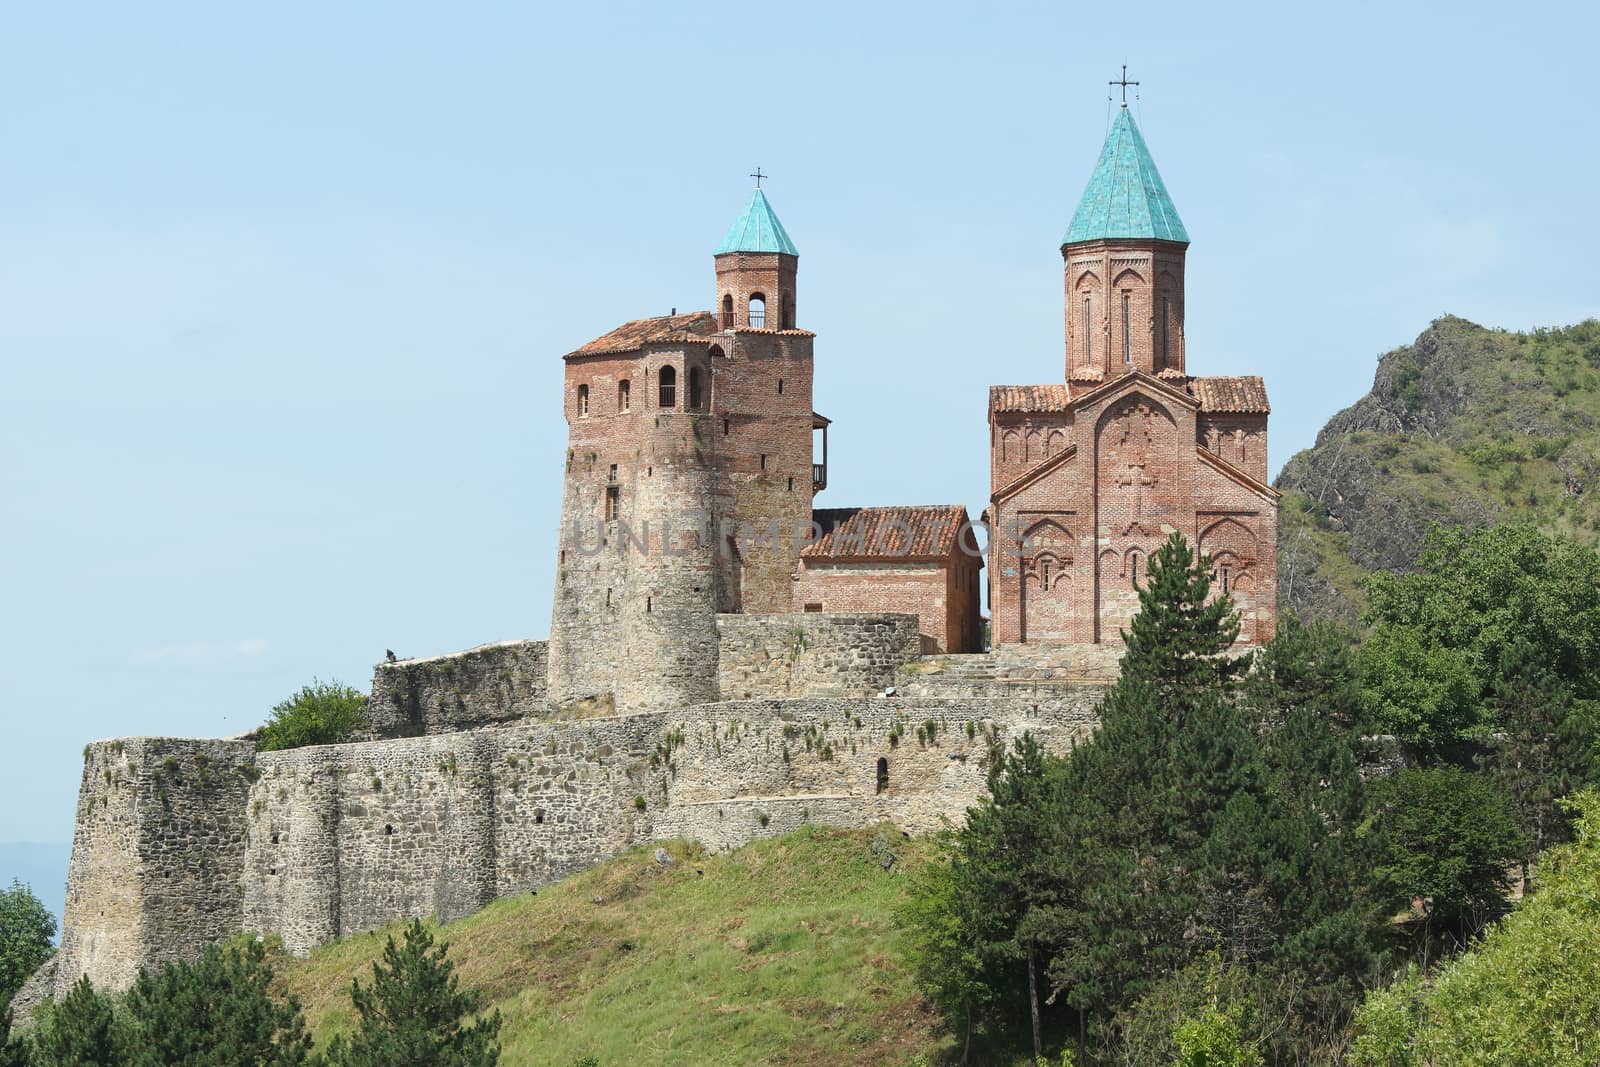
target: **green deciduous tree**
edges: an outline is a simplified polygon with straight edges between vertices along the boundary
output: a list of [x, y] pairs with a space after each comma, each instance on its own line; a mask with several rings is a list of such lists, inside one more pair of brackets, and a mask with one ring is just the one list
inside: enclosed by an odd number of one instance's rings
[[229, 1067], [246, 1063], [268, 1067], [285, 1067], [306, 1062], [311, 1045], [298, 1002], [292, 995], [281, 1002], [271, 994], [273, 974], [260, 941], [245, 945], [209, 946], [196, 964], [169, 963], [154, 973], [142, 969], [122, 1005], [129, 1067]]
[[83, 976], [58, 1002], [43, 1010], [31, 1038], [30, 1067], [120, 1067], [131, 1060], [130, 1051], [120, 1037], [110, 997], [94, 989], [88, 978]]
[[478, 995], [461, 989], [445, 944], [437, 944], [424, 924], [414, 920], [405, 931], [401, 945], [389, 937], [381, 963], [374, 963], [371, 986], [352, 983], [351, 996], [360, 1021], [354, 1036], [337, 1039], [327, 1054], [334, 1067], [494, 1067], [501, 1055], [496, 1040], [502, 1022], [498, 1011], [468, 1024], [481, 1005]]
[[367, 696], [338, 682], [323, 683], [315, 680], [293, 696], [275, 706], [267, 724], [261, 728], [257, 744], [258, 750], [267, 751], [345, 742], [366, 725]]
[[1527, 524], [1504, 524], [1475, 531], [1435, 528], [1426, 539], [1413, 574], [1376, 574], [1369, 579], [1371, 637], [1362, 652], [1367, 694], [1375, 725], [1429, 748], [1500, 726], [1491, 697], [1503, 658], [1514, 646], [1532, 650], [1579, 700], [1600, 699], [1600, 554], [1585, 546], [1546, 534]]
[[1350, 1061], [1356, 1067], [1496, 1067], [1503, 1064], [1538, 1064], [1542, 1067], [1591, 1067], [1600, 1060], [1600, 893], [1600, 795], [1589, 791], [1569, 801], [1577, 815], [1577, 841], [1547, 852], [1538, 869], [1534, 891], [1470, 950], [1446, 962], [1428, 987], [1415, 971], [1387, 989], [1371, 993], [1358, 1013]]
[[1376, 790], [1378, 804], [1370, 828], [1375, 860], [1374, 878], [1384, 904], [1397, 912], [1421, 903], [1431, 926], [1436, 924], [1463, 941], [1506, 910], [1511, 869], [1523, 855], [1523, 838], [1512, 817], [1505, 799], [1488, 781], [1454, 767], [1406, 770]]
[[1504, 647], [1492, 688], [1492, 702], [1501, 731], [1493, 738], [1485, 762], [1490, 775], [1508, 798], [1525, 839], [1524, 877], [1535, 854], [1568, 839], [1569, 825], [1558, 800], [1595, 779], [1600, 702], [1576, 697], [1572, 683], [1560, 676], [1541, 650], [1521, 636]]
[[57, 929], [55, 919], [28, 887], [14, 880], [9, 889], [0, 890], [0, 1008], [4, 1008], [25, 982], [53, 953], [52, 941]]

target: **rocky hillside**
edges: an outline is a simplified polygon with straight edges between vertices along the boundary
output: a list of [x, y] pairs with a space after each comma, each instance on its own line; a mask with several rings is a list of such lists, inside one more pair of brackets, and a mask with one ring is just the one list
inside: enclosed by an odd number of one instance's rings
[[1329, 616], [1354, 620], [1361, 606], [1360, 576], [1373, 569], [1403, 570], [1412, 564], [1424, 533], [1432, 523], [1479, 525], [1514, 519], [1532, 520], [1547, 530], [1590, 543], [1600, 542], [1600, 321], [1523, 333], [1487, 329], [1457, 317], [1439, 318], [1412, 343], [1382, 356], [1370, 393], [1328, 421], [1313, 447], [1291, 458], [1275, 484], [1283, 493], [1279, 554], [1280, 604], [1304, 617]]

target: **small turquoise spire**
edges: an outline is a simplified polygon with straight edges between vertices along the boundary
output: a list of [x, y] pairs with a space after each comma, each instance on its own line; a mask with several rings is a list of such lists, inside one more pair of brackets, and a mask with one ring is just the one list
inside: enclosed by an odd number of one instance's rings
[[1113, 238], [1144, 238], [1189, 243], [1189, 238], [1130, 111], [1123, 105], [1113, 123], [1097, 163], [1064, 238], [1062, 244]]
[[798, 256], [797, 250], [759, 186], [743, 211], [730, 228], [714, 254], [747, 252], [779, 253]]

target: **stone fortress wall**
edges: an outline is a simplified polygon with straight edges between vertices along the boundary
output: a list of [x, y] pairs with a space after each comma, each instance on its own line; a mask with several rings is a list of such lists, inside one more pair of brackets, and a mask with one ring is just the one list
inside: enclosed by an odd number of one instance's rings
[[994, 656], [920, 657], [917, 619], [904, 614], [719, 615], [719, 700], [631, 714], [590, 717], [597, 704], [554, 705], [544, 689], [544, 642], [502, 642], [440, 657], [380, 664], [375, 670], [370, 707], [373, 740], [258, 754], [249, 740], [124, 739], [95, 742], [86, 749], [61, 953], [18, 1002], [23, 1009], [85, 975], [103, 987], [125, 989], [141, 966], [194, 957], [210, 942], [243, 931], [280, 937], [293, 953], [411, 916], [462, 917], [500, 897], [528, 892], [639, 844], [683, 837], [719, 851], [812, 822], [856, 827], [884, 820], [913, 833], [959, 818], [981, 795], [992, 747], [1029, 731], [1059, 752], [1092, 731], [1105, 680], [1080, 664], [1061, 676], [1016, 677]]

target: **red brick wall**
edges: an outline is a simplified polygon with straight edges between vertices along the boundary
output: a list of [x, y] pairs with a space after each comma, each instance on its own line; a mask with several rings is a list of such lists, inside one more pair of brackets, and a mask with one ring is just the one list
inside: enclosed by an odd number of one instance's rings
[[815, 604], [824, 612], [892, 612], [918, 615], [927, 652], [977, 651], [978, 626], [978, 562], [961, 557], [941, 562], [887, 561], [860, 563], [807, 560], [796, 585], [795, 611], [813, 610]]
[[[1192, 400], [1149, 378], [1134, 374], [1083, 396], [1068, 424], [1072, 456], [1040, 470], [991, 506], [994, 531], [989, 580], [995, 641], [1115, 642], [1138, 606], [1135, 574], [1142, 582], [1150, 555], [1174, 529], [1227, 566], [1230, 589], [1244, 616], [1240, 640], [1261, 641], [1270, 638], [1275, 626], [1276, 497], [1257, 477], [1265, 465], [1265, 416], [1231, 417], [1260, 451], [1245, 456], [1253, 470], [1237, 471], [1225, 461], [1212, 460], [1198, 445], [1201, 419]], [[1018, 484], [1012, 464], [994, 459], [995, 491]], [[995, 415], [990, 429], [997, 437], [1028, 419]]]
[[[1086, 242], [1063, 248], [1065, 305], [1066, 377], [1080, 376], [1085, 367], [1093, 367], [1104, 381], [1131, 367], [1152, 374], [1165, 369], [1184, 370], [1184, 266], [1186, 246], [1167, 241]], [[1132, 361], [1125, 362], [1123, 296], [1128, 295], [1127, 349]], [[1089, 297], [1089, 320], [1084, 319], [1085, 297]]]

